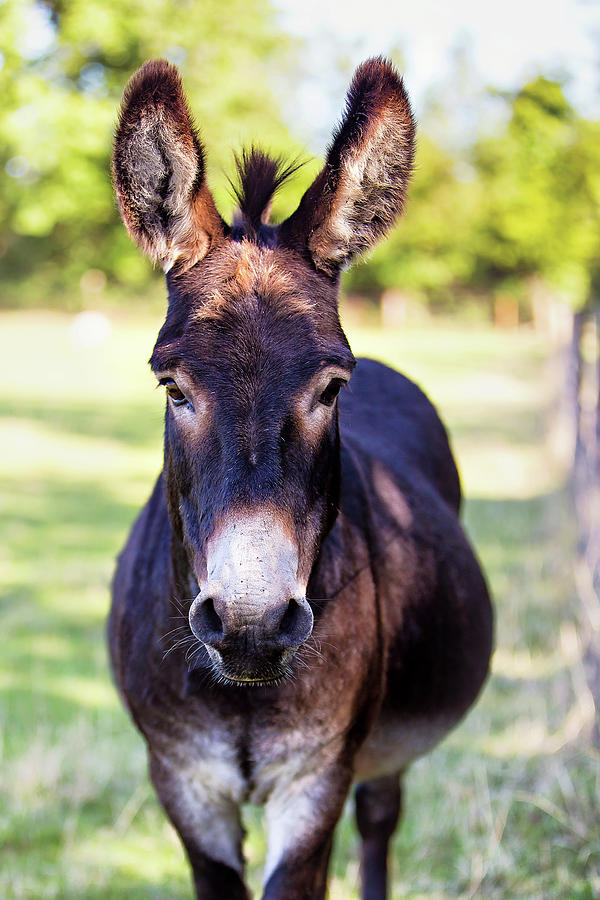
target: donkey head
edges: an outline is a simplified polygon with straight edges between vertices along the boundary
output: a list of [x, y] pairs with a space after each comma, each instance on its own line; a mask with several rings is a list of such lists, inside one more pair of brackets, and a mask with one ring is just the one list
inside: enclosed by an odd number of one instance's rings
[[177, 70], [164, 60], [146, 63], [126, 87], [114, 149], [113, 174], [122, 217], [133, 239], [165, 269], [169, 298], [168, 312], [150, 361], [158, 380], [166, 386], [165, 479], [175, 558], [182, 559], [200, 589], [189, 611], [190, 628], [206, 649], [214, 670], [229, 683], [263, 684], [288, 674], [294, 651], [310, 636], [314, 617], [306, 595], [307, 583], [322, 543], [337, 516], [340, 475], [337, 394], [350, 378], [355, 362], [337, 316], [339, 271], [371, 246], [392, 226], [402, 209], [413, 156], [414, 125], [402, 82], [389, 62], [375, 58], [358, 67], [349, 91], [345, 115], [334, 136], [323, 168], [291, 217], [277, 227], [267, 223], [273, 192], [292, 171], [255, 150], [239, 158], [239, 211], [231, 227], [218, 214], [205, 180], [203, 148], [191, 120]]

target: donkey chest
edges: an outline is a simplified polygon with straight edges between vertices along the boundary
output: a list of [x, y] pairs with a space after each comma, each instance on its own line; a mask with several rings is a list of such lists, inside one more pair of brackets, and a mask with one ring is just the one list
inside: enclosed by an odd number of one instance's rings
[[188, 752], [182, 753], [184, 744], [179, 744], [176, 752], [182, 782], [187, 782], [197, 796], [210, 805], [227, 801], [237, 805], [247, 802], [262, 805], [274, 793], [311, 776], [320, 767], [332, 762], [338, 752], [342, 737], [309, 736], [301, 729], [271, 729], [259, 733], [250, 726], [243, 730], [224, 727], [196, 730], [191, 728], [185, 744]]
[[[258, 733], [247, 726], [243, 728], [190, 729], [186, 752], [182, 754], [183, 744], [178, 749], [180, 777], [200, 800], [210, 806], [216, 803], [230, 802], [236, 805], [247, 802], [263, 805], [271, 795], [310, 778], [312, 773], [331, 764], [341, 750], [342, 735], [308, 735], [303, 729], [289, 728]], [[357, 754], [354, 767], [355, 781], [367, 780], [403, 770], [414, 760], [429, 751], [444, 737], [455, 723], [447, 717], [399, 719], [386, 715], [377, 720]]]

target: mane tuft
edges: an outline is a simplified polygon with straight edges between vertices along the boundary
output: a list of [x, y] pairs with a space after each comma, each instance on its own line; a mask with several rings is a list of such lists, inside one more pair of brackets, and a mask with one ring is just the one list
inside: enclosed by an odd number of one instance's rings
[[238, 182], [230, 182], [239, 210], [236, 219], [241, 219], [241, 223], [253, 234], [258, 234], [261, 226], [268, 223], [272, 199], [277, 189], [305, 163], [297, 159], [287, 163], [283, 157], [273, 157], [254, 147], [243, 149], [241, 155], [235, 154], [235, 160]]

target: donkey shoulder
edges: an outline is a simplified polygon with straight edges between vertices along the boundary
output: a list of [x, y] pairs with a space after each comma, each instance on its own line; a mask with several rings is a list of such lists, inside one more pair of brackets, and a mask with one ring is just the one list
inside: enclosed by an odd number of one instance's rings
[[348, 389], [340, 400], [340, 424], [342, 439], [346, 438], [363, 455], [382, 462], [399, 481], [425, 479], [451, 508], [458, 512], [461, 500], [460, 481], [450, 447], [446, 430], [439, 417], [435, 408], [424, 392], [411, 380], [388, 366], [371, 359], [361, 358], [358, 362]]

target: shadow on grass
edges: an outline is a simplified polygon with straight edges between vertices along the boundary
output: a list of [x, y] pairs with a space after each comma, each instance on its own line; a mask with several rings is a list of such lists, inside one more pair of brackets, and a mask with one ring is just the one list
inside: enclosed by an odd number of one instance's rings
[[41, 725], [50, 725], [57, 735], [82, 713], [100, 717], [118, 707], [117, 695], [110, 682], [105, 643], [105, 621], [109, 604], [109, 591], [114, 562], [139, 507], [98, 483], [44, 478], [17, 493], [15, 484], [4, 479], [0, 483], [4, 514], [0, 528], [0, 544], [10, 547], [0, 600], [0, 624], [4, 646], [0, 661], [0, 720], [12, 723], [5, 733], [5, 752], [17, 757]]
[[[191, 875], [190, 884], [185, 886], [173, 884], [172, 880], [166, 879], [159, 885], [151, 881], [120, 874], [110, 876], [110, 898], [122, 897], [131, 900], [192, 900]], [[70, 893], [65, 895], [65, 900], [103, 900], [107, 900], [107, 886], [98, 889], [87, 888], [81, 893]]]
[[[0, 494], [2, 498], [4, 514], [0, 524], [0, 541], [11, 548], [12, 561], [23, 564], [27, 584], [34, 588], [43, 563], [61, 563], [76, 572], [78, 567], [97, 564], [109, 554], [116, 552], [127, 530], [140, 508], [138, 504], [122, 498], [119, 483], [74, 479], [76, 480], [41, 477], [21, 485], [7, 479], [0, 479]], [[148, 496], [153, 485], [148, 485]], [[42, 575], [42, 582], [48, 581]]]
[[576, 544], [575, 530], [566, 486], [553, 492], [522, 500], [510, 499], [468, 499], [465, 505], [463, 520], [487, 575], [496, 609], [497, 643], [509, 645], [511, 639], [522, 652], [549, 652], [556, 648], [561, 623], [574, 618], [573, 601], [574, 590], [572, 567]]

